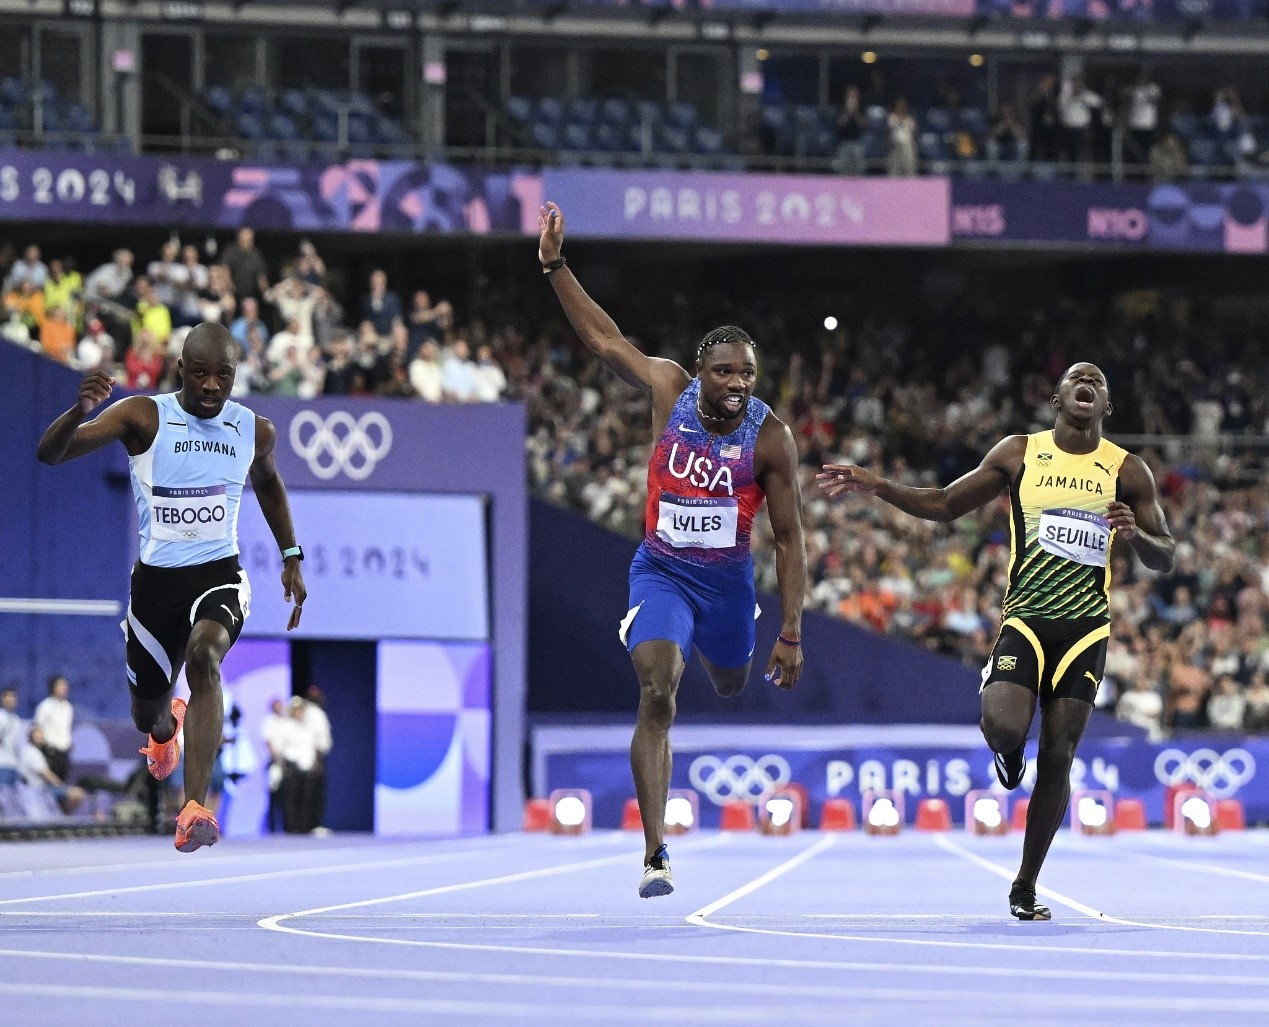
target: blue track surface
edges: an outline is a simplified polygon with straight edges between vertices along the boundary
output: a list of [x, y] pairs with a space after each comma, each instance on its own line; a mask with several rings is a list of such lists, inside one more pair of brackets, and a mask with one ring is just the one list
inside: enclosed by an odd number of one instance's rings
[[707, 834], [672, 840], [676, 894], [647, 902], [636, 897], [642, 841], [631, 834], [601, 834], [581, 839], [507, 836], [444, 842], [381, 842], [365, 838], [269, 839], [180, 856], [161, 838], [0, 845], [0, 1022], [10, 1024], [229, 1023], [233, 1024], [526, 1023], [727, 1023], [1080, 1024], [1269, 1023], [1269, 834], [1251, 832], [1196, 840], [1157, 833], [1085, 840], [1062, 832], [1043, 876], [1055, 920], [1025, 924], [1010, 919], [1005, 902], [1021, 839], [907, 834], [893, 839], [809, 833], [786, 838]]

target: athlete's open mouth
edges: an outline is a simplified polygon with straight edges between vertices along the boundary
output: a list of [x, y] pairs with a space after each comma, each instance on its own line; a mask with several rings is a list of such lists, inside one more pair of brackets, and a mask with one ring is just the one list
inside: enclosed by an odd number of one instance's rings
[[733, 414], [738, 412], [744, 406], [744, 396], [740, 394], [730, 394], [722, 399], [722, 405], [724, 409]]
[[218, 398], [203, 398], [200, 402], [200, 406], [206, 409], [215, 409], [221, 404], [221, 400]]
[[1096, 392], [1092, 387], [1085, 385], [1080, 385], [1074, 391], [1073, 398], [1078, 404], [1091, 406], [1094, 402], [1096, 398]]

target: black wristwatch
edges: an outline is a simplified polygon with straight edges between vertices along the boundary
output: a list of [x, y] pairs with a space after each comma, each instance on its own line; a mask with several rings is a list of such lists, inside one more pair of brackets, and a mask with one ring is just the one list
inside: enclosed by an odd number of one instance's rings
[[292, 557], [295, 557], [302, 561], [304, 560], [304, 555], [302, 547], [298, 544], [282, 551], [281, 555], [284, 561]]
[[559, 270], [567, 264], [566, 258], [562, 255], [541, 265], [543, 274], [548, 276], [555, 271]]

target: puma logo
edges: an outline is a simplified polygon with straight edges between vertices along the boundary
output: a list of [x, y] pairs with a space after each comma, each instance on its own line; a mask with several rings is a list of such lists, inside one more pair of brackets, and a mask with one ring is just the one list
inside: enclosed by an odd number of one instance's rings
[[232, 625], [236, 625], [238, 619], [230, 608], [224, 604], [220, 604], [221, 608], [225, 610], [229, 615]]
[[1105, 474], [1109, 476], [1111, 474], [1111, 470], [1107, 467], [1097, 461], [1093, 461], [1094, 466], [1098, 467], [1105, 472]]
[[1085, 676], [1096, 686], [1100, 684], [1099, 680], [1090, 672], [1085, 670]]
[[236, 422], [222, 421], [222, 425], [232, 428], [240, 439], [241, 437], [239, 428]]

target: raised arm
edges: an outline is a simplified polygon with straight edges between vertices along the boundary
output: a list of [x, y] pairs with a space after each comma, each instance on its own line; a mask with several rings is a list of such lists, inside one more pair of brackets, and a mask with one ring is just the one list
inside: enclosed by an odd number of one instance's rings
[[782, 609], [781, 633], [768, 662], [766, 676], [782, 688], [792, 688], [802, 672], [801, 625], [806, 583], [806, 559], [799, 486], [797, 481], [798, 451], [791, 432], [786, 424], [770, 413], [759, 431], [755, 456], [759, 467], [759, 480], [766, 494], [768, 512], [775, 540], [777, 579]]
[[[646, 391], [671, 390], [676, 397], [690, 381], [687, 372], [673, 361], [648, 356], [631, 344], [610, 317], [584, 290], [567, 265], [548, 273], [549, 280], [570, 323], [584, 344], [616, 374], [629, 384]], [[540, 230], [539, 259], [544, 268], [561, 258], [564, 230], [563, 213], [555, 203], [549, 203], [540, 210], [539, 226]]]
[[115, 441], [122, 441], [130, 455], [138, 455], [150, 447], [158, 430], [157, 405], [148, 397], [129, 397], [109, 407], [98, 417], [85, 423], [85, 419], [91, 411], [109, 398], [115, 380], [103, 371], [92, 371], [82, 380], [76, 404], [54, 421], [45, 432], [37, 448], [37, 459], [46, 464], [55, 465], [95, 451]]
[[1129, 544], [1145, 566], [1158, 571], [1170, 571], [1173, 565], [1176, 543], [1168, 528], [1165, 515], [1159, 503], [1154, 478], [1148, 466], [1138, 455], [1129, 454], [1120, 468], [1118, 497], [1108, 506], [1108, 519], [1117, 536]]
[[819, 486], [831, 499], [851, 491], [873, 494], [904, 512], [928, 520], [949, 522], [988, 503], [1001, 494], [1017, 474], [1025, 457], [1026, 436], [1009, 436], [992, 448], [977, 468], [943, 488], [914, 488], [891, 481], [863, 468], [851, 465], [825, 465], [817, 478]]
[[[297, 545], [288, 498], [274, 458], [276, 431], [271, 421], [257, 414], [255, 455], [249, 470], [250, 479], [262, 512], [280, 550], [284, 551]], [[287, 631], [293, 630], [299, 625], [307, 593], [301, 570], [301, 556], [292, 556], [284, 559], [281, 578], [284, 589], [284, 598], [295, 603], [287, 625]]]

